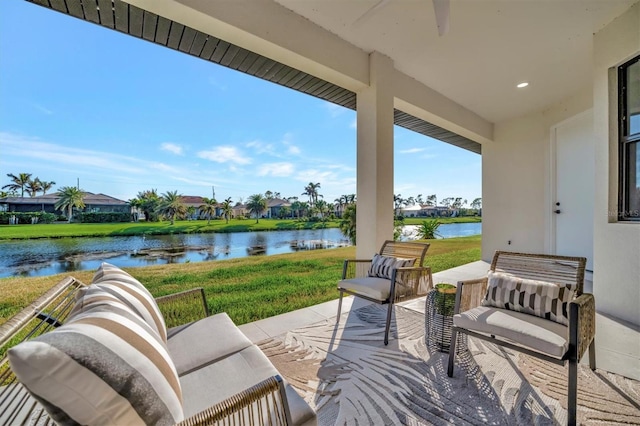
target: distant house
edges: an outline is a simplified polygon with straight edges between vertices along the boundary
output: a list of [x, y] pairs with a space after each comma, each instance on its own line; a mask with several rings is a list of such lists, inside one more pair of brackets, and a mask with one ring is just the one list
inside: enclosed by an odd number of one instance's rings
[[419, 214], [422, 208], [423, 207], [418, 204], [413, 204], [415, 205], [407, 206], [401, 208], [400, 213], [405, 217], [414, 217], [419, 216]]
[[246, 206], [246, 204], [239, 203], [232, 207], [232, 217], [244, 217], [248, 215], [248, 210]]
[[267, 201], [266, 218], [280, 218], [280, 213], [283, 208], [291, 208], [291, 204], [286, 200], [278, 198], [274, 198], [272, 199], [268, 199]]
[[[59, 214], [64, 214], [66, 213], [54, 207], [56, 203], [60, 198], [56, 193], [32, 197], [12, 197], [0, 198], [0, 210], [10, 212], [43, 212]], [[95, 194], [85, 191], [83, 201], [86, 207], [81, 211], [95, 213], [131, 213], [131, 207], [128, 202], [103, 194]]]
[[[204, 203], [204, 197], [198, 196], [186, 196], [184, 195], [180, 197], [183, 204], [186, 208], [194, 207], [195, 211], [192, 215], [188, 215], [188, 219], [194, 220], [200, 218], [206, 218], [201, 211], [199, 207], [206, 203]], [[219, 208], [217, 206], [215, 214], [216, 218], [219, 214]]]
[[448, 207], [444, 206], [427, 206], [425, 205], [419, 210], [418, 215], [424, 217], [451, 217], [457, 215], [457, 209], [452, 209]]

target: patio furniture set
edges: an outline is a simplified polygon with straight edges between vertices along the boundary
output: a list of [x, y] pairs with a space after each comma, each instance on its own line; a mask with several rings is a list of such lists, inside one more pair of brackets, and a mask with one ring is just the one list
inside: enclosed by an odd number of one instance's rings
[[[154, 299], [142, 284], [118, 267], [104, 263], [88, 286], [69, 276], [0, 327], [0, 424], [52, 423], [113, 424], [173, 424], [304, 425], [317, 423], [315, 412], [279, 374], [266, 356], [240, 331], [225, 313], [210, 315], [202, 288]], [[448, 375], [452, 377], [455, 355], [466, 348], [466, 334], [560, 365], [569, 362], [568, 387], [568, 424], [576, 423], [577, 364], [588, 348], [590, 368], [595, 369], [595, 307], [593, 295], [583, 292], [585, 258], [496, 251], [487, 278], [461, 282], [453, 289], [434, 285], [430, 267], [424, 265], [428, 243], [386, 241], [373, 259], [344, 261], [337, 319], [339, 323], [343, 293], [388, 306], [383, 343], [388, 344], [394, 303], [426, 295], [426, 343], [434, 343], [439, 350], [449, 352]]]

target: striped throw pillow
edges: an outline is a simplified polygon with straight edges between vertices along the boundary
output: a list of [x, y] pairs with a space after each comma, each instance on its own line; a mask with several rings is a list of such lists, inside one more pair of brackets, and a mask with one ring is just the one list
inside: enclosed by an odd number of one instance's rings
[[126, 272], [115, 266], [104, 262], [98, 269], [94, 275], [91, 286], [84, 290], [84, 292], [78, 294], [76, 307], [74, 309], [81, 311], [85, 308], [83, 304], [90, 304], [93, 299], [103, 297], [106, 292], [119, 299], [151, 325], [156, 331], [164, 342], [167, 343], [167, 336], [166, 325], [163, 317], [154, 298], [148, 290], [136, 279]]
[[80, 424], [93, 425], [116, 424], [146, 424], [169, 425], [183, 420], [182, 393], [176, 369], [165, 346], [150, 326], [123, 303], [112, 300], [92, 303], [86, 310], [70, 318], [65, 325], [31, 340], [21, 343], [8, 351], [9, 362], [18, 379], [46, 409], [52, 419], [59, 424]]
[[399, 258], [386, 256], [375, 254], [372, 260], [368, 273], [368, 277], [376, 277], [388, 279], [391, 279], [393, 269], [404, 267], [412, 267], [415, 263], [415, 258]]
[[510, 274], [498, 272], [489, 272], [487, 290], [485, 297], [481, 304], [485, 306], [491, 306], [530, 314], [563, 324], [568, 326], [568, 305], [576, 296], [576, 286], [519, 278]]

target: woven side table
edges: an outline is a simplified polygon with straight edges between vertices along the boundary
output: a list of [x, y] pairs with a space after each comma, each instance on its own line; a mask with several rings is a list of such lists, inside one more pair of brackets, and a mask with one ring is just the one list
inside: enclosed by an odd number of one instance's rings
[[[434, 289], [428, 292], [426, 297], [425, 316], [425, 342], [428, 347], [443, 352], [448, 352], [450, 347], [453, 321], [453, 314], [455, 303], [455, 297], [456, 287], [449, 284], [437, 284]], [[460, 353], [467, 350], [467, 334], [457, 334], [456, 353]]]

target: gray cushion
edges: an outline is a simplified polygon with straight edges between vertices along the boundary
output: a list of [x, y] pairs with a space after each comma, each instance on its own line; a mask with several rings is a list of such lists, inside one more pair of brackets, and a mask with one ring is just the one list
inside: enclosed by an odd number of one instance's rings
[[64, 325], [38, 337], [21, 343], [8, 350], [8, 355], [11, 367], [19, 380], [41, 403], [56, 423], [97, 425], [106, 424], [139, 424], [172, 425], [183, 419], [182, 394], [177, 373], [164, 343], [151, 326], [125, 304], [118, 300], [109, 299], [100, 302], [94, 301], [81, 312], [68, 319]]
[[527, 314], [494, 307], [480, 306], [453, 316], [453, 321], [455, 326], [471, 330], [502, 337], [518, 343], [539, 352], [544, 353], [556, 358], [562, 358], [568, 349], [568, 327], [553, 321]]
[[394, 268], [395, 269], [403, 267], [412, 267], [415, 263], [416, 258], [402, 258], [386, 256], [375, 254], [373, 258], [367, 275], [370, 277], [375, 277], [391, 279]]
[[381, 301], [389, 299], [391, 281], [387, 279], [374, 277], [361, 277], [363, 278], [358, 278], [343, 280], [338, 283], [338, 289], [343, 289]]
[[[183, 393], [185, 418], [189, 417], [266, 379], [279, 373], [257, 346], [251, 345], [243, 350], [184, 376], [180, 378]], [[285, 387], [294, 425], [309, 423], [315, 425], [315, 413], [288, 383]]]
[[502, 308], [537, 316], [563, 324], [568, 326], [568, 305], [576, 297], [576, 284], [562, 284], [521, 278], [510, 274], [490, 271], [488, 275], [487, 292], [481, 305]]
[[226, 313], [221, 313], [203, 319], [199, 321], [173, 328], [168, 331], [168, 339], [167, 346], [179, 376], [186, 374], [194, 370], [217, 361], [252, 345], [251, 341], [238, 329]]

